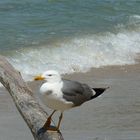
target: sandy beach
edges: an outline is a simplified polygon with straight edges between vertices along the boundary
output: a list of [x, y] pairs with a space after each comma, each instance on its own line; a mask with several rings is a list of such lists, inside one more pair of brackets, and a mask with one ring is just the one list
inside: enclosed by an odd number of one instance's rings
[[[84, 73], [77, 73], [70, 75], [66, 75], [63, 77], [73, 80], [82, 81], [80, 82], [86, 83], [93, 87], [104, 87], [108, 86], [110, 87], [102, 96], [84, 104], [82, 106], [65, 112], [64, 117], [61, 128], [63, 135], [66, 140], [140, 140], [140, 132], [139, 134], [140, 128], [140, 98], [139, 94], [140, 88], [139, 80], [140, 82], [140, 64], [135, 65], [121, 66], [114, 66], [101, 68], [97, 69], [93, 68], [90, 72]], [[30, 132], [22, 118], [16, 109], [12, 100], [10, 96], [6, 90], [3, 88], [0, 89], [0, 140], [32, 140], [33, 138]], [[37, 88], [37, 83], [34, 82], [29, 84], [31, 88], [37, 91], [38, 87]], [[46, 108], [46, 111], [50, 112], [50, 109]], [[56, 116], [58, 117], [59, 112]]]
[[[51, 110], [43, 105], [38, 98], [38, 94], [41, 82], [33, 81], [32, 80], [36, 74], [39, 74], [47, 70], [56, 70], [61, 73], [63, 77], [69, 79], [85, 83], [93, 87], [110, 87], [99, 97], [91, 101], [85, 103], [81, 106], [65, 112], [61, 127], [61, 130], [65, 140], [140, 140], [140, 0], [69, 0], [15, 0], [0, 0], [0, 55], [5, 56], [10, 64], [20, 72], [34, 94], [35, 99], [43, 106], [47, 113], [51, 113]], [[17, 110], [9, 93], [2, 87], [0, 82], [0, 140], [33, 140], [33, 137], [26, 124]], [[60, 114], [59, 112], [54, 115], [54, 121], [57, 122]]]

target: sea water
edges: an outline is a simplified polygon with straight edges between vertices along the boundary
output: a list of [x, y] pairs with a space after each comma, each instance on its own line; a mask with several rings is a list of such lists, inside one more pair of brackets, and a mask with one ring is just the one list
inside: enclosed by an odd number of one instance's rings
[[111, 65], [116, 65], [135, 64], [138, 55], [140, 51], [140, 1], [132, 0], [38, 0], [0, 0], [0, 54], [6, 56], [8, 59], [23, 75], [27, 80], [31, 76], [49, 69], [53, 69], [57, 70], [61, 73], [84, 72], [93, 67], [99, 67]]

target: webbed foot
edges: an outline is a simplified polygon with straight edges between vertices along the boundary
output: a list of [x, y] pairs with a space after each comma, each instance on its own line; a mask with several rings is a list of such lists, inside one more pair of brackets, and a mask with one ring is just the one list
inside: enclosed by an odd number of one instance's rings
[[54, 126], [50, 126], [47, 130], [48, 131], [56, 131], [60, 132], [58, 128]]
[[38, 130], [37, 135], [43, 134], [47, 131], [55, 131], [60, 132], [58, 128], [54, 126], [49, 126], [51, 127], [45, 128], [43, 127]]

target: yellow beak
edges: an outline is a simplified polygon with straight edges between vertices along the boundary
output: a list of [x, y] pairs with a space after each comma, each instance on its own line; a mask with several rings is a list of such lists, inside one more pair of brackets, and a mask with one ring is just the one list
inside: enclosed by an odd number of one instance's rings
[[41, 75], [38, 75], [34, 77], [34, 80], [44, 80], [46, 78]]

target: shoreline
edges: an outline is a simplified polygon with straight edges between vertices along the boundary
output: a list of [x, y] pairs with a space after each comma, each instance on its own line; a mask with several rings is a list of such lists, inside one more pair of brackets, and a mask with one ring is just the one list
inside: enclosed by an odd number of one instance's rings
[[[80, 107], [75, 108], [65, 112], [64, 117], [61, 128], [64, 138], [68, 140], [74, 139], [79, 140], [84, 140], [88, 139], [91, 140], [96, 139], [103, 140], [106, 138], [113, 140], [122, 139], [124, 138], [130, 140], [134, 140], [140, 137], [139, 131], [140, 125], [140, 120], [139, 118], [140, 114], [139, 110], [140, 106], [140, 98], [139, 94], [140, 88], [139, 84], [140, 78], [139, 74], [140, 72], [140, 64], [134, 64], [136, 65], [115, 66], [111, 66], [100, 68], [92, 68], [89, 72], [83, 73], [76, 73], [68, 75], [63, 75], [64, 78], [66, 78], [88, 84], [93, 87], [104, 87], [108, 86], [110, 87], [102, 96], [84, 104]], [[25, 123], [18, 112], [9, 94], [5, 90], [4, 88], [0, 88], [0, 115], [0, 132], [0, 138], [5, 140], [9, 139], [14, 140], [21, 139], [26, 136], [26, 139], [33, 139], [30, 132], [27, 127]], [[28, 84], [32, 90], [34, 90], [37, 94], [37, 90], [39, 87], [39, 83], [35, 82], [28, 82]], [[11, 133], [5, 135], [6, 131]], [[47, 112], [50, 109], [46, 108]], [[59, 112], [56, 116], [57, 119]]]

